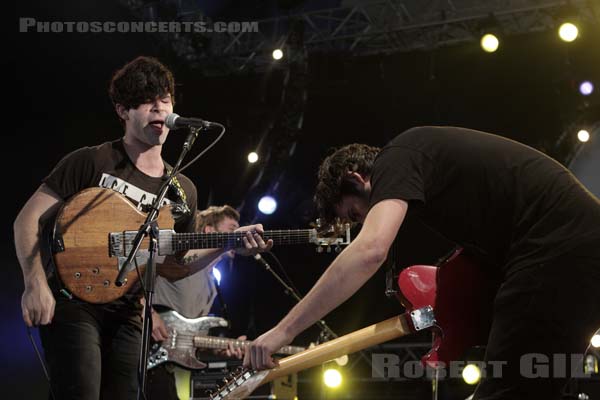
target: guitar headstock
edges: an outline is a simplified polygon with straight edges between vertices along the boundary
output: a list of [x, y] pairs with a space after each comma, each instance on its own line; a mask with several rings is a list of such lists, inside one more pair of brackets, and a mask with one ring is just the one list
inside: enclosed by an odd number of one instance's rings
[[351, 241], [350, 224], [342, 221], [338, 217], [333, 223], [326, 223], [323, 219], [319, 218], [314, 222], [309, 225], [316, 231], [310, 241], [318, 246], [316, 251], [321, 252], [325, 249], [329, 253], [333, 247], [337, 253], [340, 251], [342, 246], [348, 245]]
[[209, 394], [209, 400], [241, 400], [247, 398], [257, 387], [261, 385], [265, 377], [269, 371], [267, 370], [261, 371], [249, 370], [240, 366], [236, 371], [232, 372], [228, 377], [224, 379], [224, 383], [220, 386], [212, 393]]

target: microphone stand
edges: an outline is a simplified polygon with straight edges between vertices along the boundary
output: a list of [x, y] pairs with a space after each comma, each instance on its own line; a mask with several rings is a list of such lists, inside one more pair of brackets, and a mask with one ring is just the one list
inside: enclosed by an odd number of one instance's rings
[[[301, 298], [297, 292], [280, 277], [260, 254], [257, 254], [253, 257], [263, 265], [266, 270], [272, 274], [275, 278], [284, 288], [284, 293], [294, 298], [296, 302], [300, 302]], [[321, 330], [318, 341], [320, 343], [328, 341], [339, 337], [327, 324], [323, 319], [316, 321]], [[368, 365], [372, 366], [371, 359], [362, 350], [358, 353]]]
[[147, 359], [149, 348], [152, 303], [156, 276], [156, 263], [155, 258], [158, 247], [158, 241], [159, 229], [156, 221], [160, 211], [160, 207], [166, 195], [173, 178], [177, 173], [184, 158], [191, 148], [197, 137], [200, 129], [193, 127], [189, 127], [190, 132], [187, 137], [178, 160], [173, 169], [168, 173], [166, 181], [163, 184], [147, 215], [145, 222], [139, 229], [132, 243], [132, 248], [126, 260], [120, 270], [115, 282], [116, 286], [120, 287], [127, 283], [127, 275], [133, 268], [131, 264], [141, 246], [143, 240], [146, 236], [150, 236], [149, 251], [149, 255], [143, 279], [143, 288], [145, 292], [144, 318], [143, 319], [142, 340], [138, 370], [138, 388], [137, 399], [141, 400], [146, 398], [145, 393], [146, 388], [147, 366]]

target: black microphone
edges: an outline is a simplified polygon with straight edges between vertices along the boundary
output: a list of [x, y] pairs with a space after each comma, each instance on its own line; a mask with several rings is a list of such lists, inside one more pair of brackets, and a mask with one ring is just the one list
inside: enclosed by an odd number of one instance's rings
[[167, 116], [165, 120], [165, 124], [170, 130], [174, 130], [182, 128], [188, 128], [192, 127], [199, 128], [208, 128], [213, 126], [213, 122], [203, 120], [198, 118], [188, 118], [180, 117], [177, 113], [172, 113]]

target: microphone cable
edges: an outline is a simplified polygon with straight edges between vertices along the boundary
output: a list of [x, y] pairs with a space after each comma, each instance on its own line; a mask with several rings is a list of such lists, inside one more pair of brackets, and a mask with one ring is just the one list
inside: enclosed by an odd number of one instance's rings
[[32, 334], [30, 326], [26, 326], [27, 332], [27, 334], [36, 354], [41, 365], [46, 379], [48, 383], [51, 397], [53, 400], [57, 400], [54, 394], [52, 387], [51, 381], [46, 365], [36, 344]]

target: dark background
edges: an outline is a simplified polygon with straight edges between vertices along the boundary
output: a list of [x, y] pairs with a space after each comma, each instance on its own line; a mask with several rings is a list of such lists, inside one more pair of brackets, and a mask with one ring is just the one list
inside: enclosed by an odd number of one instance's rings
[[[401, 131], [416, 125], [456, 125], [492, 132], [532, 145], [563, 161], [569, 153], [577, 126], [600, 118], [598, 111], [600, 80], [599, 27], [583, 27], [580, 39], [568, 45], [559, 41], [554, 31], [505, 38], [498, 53], [483, 54], [477, 42], [429, 51], [357, 58], [347, 54], [319, 53], [309, 54], [308, 98], [304, 111], [304, 124], [293, 156], [282, 165], [269, 165], [267, 188], [277, 197], [279, 208], [271, 217], [256, 212], [256, 193], [249, 191], [261, 168], [261, 162], [251, 166], [245, 159], [248, 152], [258, 147], [264, 153], [277, 134], [266, 128], [274, 118], [282, 87], [283, 71], [277, 67], [261, 73], [210, 78], [185, 63], [153, 35], [135, 34], [18, 33], [18, 21], [13, 24], [15, 51], [9, 51], [2, 64], [15, 69], [5, 74], [5, 118], [16, 124], [5, 130], [5, 224], [3, 289], [0, 300], [3, 310], [0, 337], [4, 367], [1, 387], [8, 388], [9, 398], [43, 398], [46, 386], [22, 321], [20, 307], [22, 279], [12, 242], [12, 223], [20, 208], [58, 161], [69, 151], [120, 137], [123, 133], [106, 92], [111, 73], [138, 55], [155, 56], [172, 68], [177, 82], [176, 113], [222, 122], [229, 129], [223, 140], [186, 172], [199, 188], [199, 207], [227, 203], [242, 210], [242, 223], [261, 222], [268, 228], [304, 228], [311, 217], [311, 201], [319, 161], [335, 146], [358, 142], [381, 146]], [[274, 279], [252, 260], [237, 260], [232, 268], [222, 267], [224, 292], [233, 324], [232, 335], [247, 334], [252, 338], [269, 329], [294, 305]], [[380, 272], [359, 293], [325, 319], [340, 335], [400, 313], [400, 307], [383, 296], [383, 276]], [[128, 20], [130, 13], [114, 1], [92, 2], [64, 1], [60, 6], [31, 1], [17, 5], [17, 16], [49, 20]], [[273, 249], [300, 292], [306, 293], [335, 255], [316, 253], [311, 245]], [[232, 1], [206, 2], [207, 13], [215, 19], [257, 19], [278, 13], [276, 2], [245, 3]], [[406, 264], [434, 262], [449, 245], [418, 225], [407, 238]], [[184, 136], [173, 132], [164, 147], [165, 159], [174, 163]], [[596, 83], [596, 93], [584, 100], [577, 90], [577, 84], [585, 78]], [[319, 331], [313, 328], [298, 338], [299, 345], [315, 340]], [[196, 151], [211, 141], [212, 136], [198, 139]], [[570, 134], [560, 147], [556, 145], [565, 130]]]

